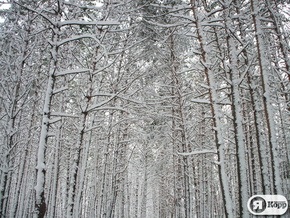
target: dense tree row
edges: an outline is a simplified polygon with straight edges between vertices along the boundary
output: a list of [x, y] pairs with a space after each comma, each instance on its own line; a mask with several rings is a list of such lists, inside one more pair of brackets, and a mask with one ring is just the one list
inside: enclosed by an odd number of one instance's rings
[[0, 3], [9, 5], [8, 9], [1, 9], [0, 15], [4, 20], [0, 28], [0, 216], [7, 217], [203, 217], [252, 217], [247, 208], [247, 201], [253, 194], [281, 194], [290, 200], [290, 171], [289, 167], [290, 147], [290, 73], [288, 4], [284, 1], [259, 0], [111, 0], [89, 1], [60, 0], [28, 1], [16, 0]]

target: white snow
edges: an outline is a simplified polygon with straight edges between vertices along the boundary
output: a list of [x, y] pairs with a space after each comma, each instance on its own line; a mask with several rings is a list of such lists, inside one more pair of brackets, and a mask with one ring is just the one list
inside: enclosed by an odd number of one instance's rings
[[90, 38], [96, 41], [97, 41], [98, 44], [100, 44], [98, 39], [97, 39], [95, 35], [91, 34], [84, 34], [80, 35], [75, 35], [69, 38], [67, 38], [57, 43], [57, 46], [61, 46], [62, 45], [73, 41], [80, 40], [86, 38]]
[[186, 156], [194, 155], [203, 154], [217, 154], [217, 152], [218, 151], [214, 150], [202, 149], [204, 150], [195, 151], [184, 153], [178, 153], [179, 155]]
[[118, 25], [121, 23], [117, 21], [88, 21], [72, 20], [68, 20], [66, 21], [62, 21], [58, 23], [58, 26], [63, 27], [61, 26], [72, 25], [90, 25], [105, 26]]
[[63, 117], [78, 118], [78, 116], [72, 114], [68, 114], [63, 112], [51, 112], [51, 116]]
[[206, 99], [191, 99], [190, 101], [194, 103], [199, 103], [206, 104], [210, 104], [210, 101]]
[[[86, 73], [90, 71], [90, 69], [86, 68], [82, 68], [84, 69], [76, 69], [64, 71], [58, 72], [54, 75], [57, 76], [63, 76], [71, 74], [73, 74]], [[67, 87], [63, 87], [66, 89], [67, 89]], [[62, 91], [61, 89], [60, 91]]]

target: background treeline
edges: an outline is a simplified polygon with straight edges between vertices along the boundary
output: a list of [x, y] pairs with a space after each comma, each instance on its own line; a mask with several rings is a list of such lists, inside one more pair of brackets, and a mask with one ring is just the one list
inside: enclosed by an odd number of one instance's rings
[[0, 16], [4, 20], [0, 25], [0, 217], [89, 217], [127, 217], [161, 217], [250, 217], [247, 207], [247, 199], [254, 194], [281, 194], [290, 200], [290, 172], [289, 168], [290, 144], [290, 74], [289, 25], [290, 7], [286, 1], [260, 0], [125, 0], [82, 1], [67, 0], [13, 0], [0, 2], [10, 6], [0, 10]]

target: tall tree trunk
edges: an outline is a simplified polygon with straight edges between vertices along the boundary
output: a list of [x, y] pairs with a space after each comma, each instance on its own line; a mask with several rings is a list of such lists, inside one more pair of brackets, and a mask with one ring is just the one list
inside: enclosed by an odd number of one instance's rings
[[251, 0], [252, 20], [253, 18], [254, 28], [256, 33], [255, 38], [257, 45], [257, 51], [259, 67], [259, 72], [260, 72], [263, 94], [263, 103], [266, 122], [268, 135], [268, 139], [270, 154], [270, 167], [271, 171], [273, 188], [272, 193], [277, 194], [282, 194], [281, 181], [279, 166], [278, 147], [275, 128], [274, 117], [271, 98], [271, 90], [268, 70], [269, 66], [266, 65], [267, 61], [266, 52], [262, 35], [264, 34], [258, 12], [259, 11], [258, 2]]
[[214, 72], [210, 69], [209, 64], [211, 61], [209, 56], [208, 58], [208, 52], [211, 49], [206, 47], [206, 36], [204, 32], [203, 28], [200, 23], [200, 19], [198, 15], [197, 6], [197, 2], [191, 0], [191, 9], [197, 26], [197, 37], [200, 45], [201, 55], [201, 63], [204, 67], [204, 71], [206, 80], [209, 87], [209, 97], [211, 104], [211, 111], [213, 119], [213, 126], [215, 137], [215, 141], [217, 150], [218, 162], [219, 162], [218, 166], [218, 170], [221, 192], [221, 194], [224, 204], [225, 217], [234, 217], [233, 212], [233, 207], [229, 189], [229, 185], [226, 170], [224, 143], [219, 115], [217, 94], [215, 89], [216, 83], [214, 79]]
[[[43, 110], [40, 139], [38, 147], [37, 158], [36, 175], [35, 198], [36, 217], [43, 218], [46, 212], [45, 192], [46, 168], [45, 160], [46, 158], [46, 153], [48, 138], [50, 122], [51, 104], [52, 99], [53, 95], [53, 90], [55, 83], [55, 77], [57, 62], [58, 62], [57, 57], [57, 46], [58, 45], [54, 44], [51, 51], [51, 57], [52, 57], [49, 75], [48, 76], [47, 87], [45, 95], [45, 101], [43, 106]], [[57, 34], [53, 36], [53, 42], [57, 41], [58, 36]], [[58, 30], [55, 29], [56, 34]]]
[[248, 217], [249, 215], [247, 207], [247, 200], [249, 199], [248, 190], [249, 189], [248, 182], [248, 174], [247, 170], [248, 166], [247, 162], [245, 142], [245, 137], [243, 124], [244, 120], [242, 112], [242, 98], [240, 90], [240, 86], [242, 82], [241, 74], [239, 73], [238, 58], [238, 52], [236, 46], [237, 43], [234, 39], [231, 32], [232, 26], [230, 18], [231, 18], [230, 11], [231, 9], [229, 1], [224, 5], [225, 19], [225, 26], [227, 34], [227, 42], [229, 57], [230, 77], [231, 81], [232, 99], [232, 112], [234, 123], [235, 142], [237, 155], [237, 184], [238, 189], [239, 187], [238, 198], [238, 202], [239, 208], [238, 216], [243, 217]]
[[[35, 217], [39, 218], [43, 218], [47, 210], [45, 195], [46, 169], [47, 171], [46, 160], [46, 153], [48, 142], [50, 122], [51, 114], [52, 100], [54, 93], [54, 88], [56, 81], [56, 74], [58, 70], [58, 52], [59, 46], [58, 44], [60, 36], [60, 27], [54, 24], [51, 28], [52, 36], [50, 43], [51, 45], [50, 55], [51, 57], [50, 62], [46, 89], [43, 107], [43, 112], [42, 117], [40, 137], [38, 147], [37, 156], [36, 175], [35, 198]], [[56, 14], [56, 20], [61, 20], [61, 6], [59, 1], [58, 6]]]

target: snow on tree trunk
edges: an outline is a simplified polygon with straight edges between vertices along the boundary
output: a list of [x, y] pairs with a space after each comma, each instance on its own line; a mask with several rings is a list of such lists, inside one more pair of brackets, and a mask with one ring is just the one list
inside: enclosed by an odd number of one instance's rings
[[0, 217], [181, 217], [247, 217], [246, 204], [248, 197], [253, 194], [268, 194], [281, 193], [289, 197], [289, 110], [289, 37], [287, 11], [289, 4], [284, 1], [265, 0], [183, 1], [179, 0], [69, 1], [58, 0], [38, 3], [19, 1], [2, 2], [0, 9], [0, 188]]
[[225, 158], [224, 141], [222, 134], [222, 128], [220, 120], [219, 108], [217, 103], [218, 101], [218, 97], [216, 91], [216, 87], [217, 85], [215, 81], [214, 75], [214, 71], [212, 71], [210, 66], [212, 61], [209, 55], [210, 53], [210, 48], [207, 44], [206, 40], [207, 38], [200, 21], [196, 3], [192, 0], [191, 4], [193, 15], [196, 21], [197, 29], [197, 33], [201, 51], [201, 63], [204, 67], [204, 71], [207, 83], [209, 87], [209, 91], [211, 106], [211, 110], [213, 118], [213, 126], [215, 133], [215, 137], [216, 145], [218, 153], [218, 168], [221, 190], [222, 198], [224, 202], [225, 207], [225, 211], [226, 217], [234, 217], [233, 213], [234, 209], [232, 204], [232, 200], [230, 195], [228, 178], [227, 177]]
[[60, 29], [56, 26], [52, 26], [52, 38], [50, 43], [52, 47], [50, 51], [51, 57], [46, 89], [43, 107], [43, 112], [42, 117], [40, 137], [38, 147], [37, 155], [36, 176], [35, 197], [35, 217], [40, 218], [44, 218], [47, 208], [45, 196], [45, 192], [46, 172], [47, 168], [46, 163], [46, 153], [49, 134], [50, 121], [51, 115], [51, 106], [52, 100], [54, 93], [54, 88], [56, 80], [56, 76], [58, 64], [58, 45], [59, 35]]
[[247, 207], [247, 201], [249, 198], [248, 192], [249, 188], [248, 183], [248, 174], [247, 169], [248, 167], [247, 162], [245, 141], [245, 137], [243, 125], [244, 120], [241, 107], [242, 103], [242, 97], [240, 93], [240, 85], [242, 81], [240, 77], [242, 75], [239, 73], [238, 62], [238, 52], [236, 46], [238, 42], [235, 41], [230, 30], [233, 29], [230, 18], [231, 18], [230, 11], [231, 10], [229, 1], [225, 6], [225, 27], [227, 34], [227, 41], [229, 56], [229, 63], [231, 83], [232, 95], [233, 102], [232, 105], [232, 110], [234, 126], [235, 140], [237, 156], [237, 171], [238, 183], [237, 185], [239, 189], [238, 204], [239, 202], [239, 210], [238, 214], [242, 217], [249, 217], [249, 213]]
[[267, 126], [270, 154], [272, 177], [274, 187], [272, 194], [283, 194], [281, 186], [282, 185], [281, 181], [279, 165], [279, 155], [278, 150], [279, 150], [276, 137], [275, 122], [274, 120], [275, 116], [273, 109], [271, 97], [271, 90], [269, 76], [269, 61], [266, 56], [266, 49], [264, 45], [264, 42], [262, 37], [264, 33], [263, 34], [262, 26], [259, 13], [259, 7], [257, 2], [252, 0], [251, 2], [252, 12], [253, 21], [256, 33], [256, 37], [255, 37], [257, 45], [258, 57], [259, 66], [259, 70], [261, 77], [262, 83], [263, 97], [263, 101], [265, 117]]
[[57, 50], [55, 45], [52, 50], [52, 59], [51, 70], [49, 73], [47, 88], [45, 95], [45, 100], [43, 108], [43, 114], [41, 128], [40, 138], [38, 147], [36, 172], [37, 176], [36, 179], [35, 196], [36, 217], [41, 218], [45, 216], [46, 210], [45, 196], [44, 192], [46, 175], [46, 170], [45, 157], [47, 146], [48, 135], [49, 131], [49, 127], [51, 102], [53, 94], [53, 90], [55, 79], [54, 77], [57, 60], [56, 54]]

